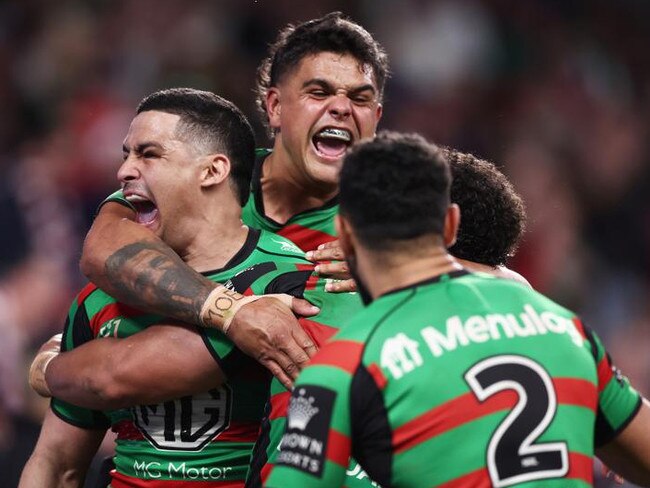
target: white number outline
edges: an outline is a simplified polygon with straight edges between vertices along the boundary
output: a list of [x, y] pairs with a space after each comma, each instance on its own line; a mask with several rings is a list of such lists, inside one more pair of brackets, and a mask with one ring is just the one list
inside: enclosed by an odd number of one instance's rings
[[[542, 479], [562, 477], [568, 473], [569, 468], [567, 443], [563, 442], [551, 442], [539, 444], [533, 443], [547, 429], [555, 414], [557, 407], [557, 398], [550, 376], [539, 364], [528, 358], [516, 355], [500, 355], [483, 360], [471, 367], [465, 374], [465, 380], [481, 403], [491, 396], [505, 390], [515, 390], [518, 395], [518, 402], [508, 415], [499, 425], [493, 434], [488, 445], [487, 458], [488, 469], [491, 480], [495, 488], [500, 488], [519, 483]], [[481, 386], [476, 378], [478, 374], [491, 367], [506, 365], [515, 363], [530, 368], [541, 377], [547, 392], [549, 403], [545, 414], [541, 421], [525, 438], [518, 449], [518, 454], [523, 457], [545, 452], [560, 451], [562, 463], [560, 469], [536, 471], [517, 475], [502, 479], [499, 476], [495, 460], [496, 449], [504, 434], [523, 411], [528, 401], [528, 397], [525, 388], [519, 383], [513, 380], [505, 380], [496, 382], [485, 388]]]

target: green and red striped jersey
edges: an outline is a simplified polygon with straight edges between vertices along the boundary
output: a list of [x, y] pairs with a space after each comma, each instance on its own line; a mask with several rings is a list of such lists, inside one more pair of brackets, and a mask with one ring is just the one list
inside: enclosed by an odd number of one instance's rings
[[[305, 287], [304, 298], [321, 308], [319, 314], [313, 317], [300, 319], [302, 327], [312, 338], [319, 348], [324, 346], [326, 342], [358, 312], [362, 309], [362, 302], [357, 293], [327, 293], [324, 289], [325, 282], [312, 276]], [[271, 382], [270, 400], [266, 407], [266, 411], [259, 437], [254, 449], [250, 472], [246, 484], [246, 488], [259, 488], [265, 482], [275, 463], [278, 453], [278, 447], [285, 429], [287, 409], [289, 402], [290, 392], [274, 377]], [[355, 460], [351, 460], [347, 472], [345, 486], [349, 488], [370, 488], [377, 485], [371, 481]]]
[[[338, 211], [339, 207], [336, 197], [320, 207], [302, 212], [292, 217], [284, 224], [278, 223], [265, 215], [261, 187], [261, 175], [263, 162], [271, 151], [266, 149], [257, 149], [257, 156], [251, 184], [251, 192], [248, 200], [243, 208], [242, 219], [245, 224], [251, 227], [275, 233], [288, 239], [304, 251], [315, 250], [320, 244], [336, 240], [336, 235], [334, 223], [334, 218]], [[105, 199], [102, 204], [112, 201], [133, 208], [124, 197], [122, 191], [118, 190]]]
[[598, 337], [581, 322], [575, 314], [519, 283], [459, 270], [383, 295], [361, 312], [322, 349], [300, 375], [290, 400], [286, 429], [277, 460], [266, 487], [342, 487], [350, 454], [354, 456], [373, 479], [384, 486], [461, 488], [483, 486], [515, 486], [559, 488], [592, 486], [593, 449], [610, 441], [633, 419], [641, 405], [641, 397], [612, 365]]
[[[257, 438], [269, 388], [270, 376], [265, 369], [239, 351], [227, 337], [213, 329], [197, 329], [210, 352], [229, 379], [225, 384], [204, 393], [180, 398], [155, 405], [143, 405], [107, 412], [89, 411], [53, 398], [52, 409], [63, 420], [79, 427], [105, 429], [110, 425], [117, 434], [116, 452], [112, 488], [182, 486], [243, 487], [253, 446]], [[287, 293], [301, 297], [313, 267], [293, 244], [282, 237], [251, 228], [245, 244], [224, 268], [204, 274], [208, 277], [244, 294]], [[146, 314], [118, 302], [93, 285], [88, 285], [77, 297], [71, 306], [62, 341], [62, 350], [69, 350], [95, 338], [130, 336], [161, 320], [159, 316]]]
[[266, 216], [263, 205], [261, 182], [262, 168], [264, 161], [271, 151], [263, 149], [257, 149], [257, 156], [251, 183], [251, 192], [248, 200], [243, 209], [242, 219], [247, 225], [276, 233], [289, 239], [304, 251], [315, 250], [319, 245], [336, 239], [334, 220], [339, 208], [337, 197], [331, 200], [320, 207], [308, 210], [293, 216], [283, 225]]

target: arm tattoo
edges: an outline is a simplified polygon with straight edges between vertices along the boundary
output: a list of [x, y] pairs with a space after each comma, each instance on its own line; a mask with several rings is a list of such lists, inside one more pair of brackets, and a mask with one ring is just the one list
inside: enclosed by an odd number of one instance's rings
[[145, 311], [160, 314], [189, 323], [200, 324], [201, 307], [216, 284], [193, 270], [185, 263], [169, 248], [161, 243], [151, 242], [142, 242], [124, 246], [109, 257], [106, 262], [106, 276], [111, 285], [110, 294], [120, 301]]

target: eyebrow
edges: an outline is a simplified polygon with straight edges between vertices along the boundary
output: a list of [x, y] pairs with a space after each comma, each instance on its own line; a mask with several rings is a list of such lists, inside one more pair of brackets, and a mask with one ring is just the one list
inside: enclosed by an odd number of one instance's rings
[[[136, 153], [142, 153], [149, 148], [153, 148], [163, 150], [164, 148], [159, 143], [155, 142], [151, 142], [147, 141], [137, 145], [133, 148]], [[131, 152], [126, 144], [123, 144], [122, 151], [125, 153]]]
[[[317, 85], [329, 91], [334, 91], [333, 85], [327, 81], [321, 78], [313, 78], [308, 80], [303, 83], [302, 88], [305, 88], [311, 85]], [[352, 88], [349, 93], [353, 94], [357, 94], [364, 91], [369, 90], [376, 94], [376, 88], [371, 84], [367, 84]]]

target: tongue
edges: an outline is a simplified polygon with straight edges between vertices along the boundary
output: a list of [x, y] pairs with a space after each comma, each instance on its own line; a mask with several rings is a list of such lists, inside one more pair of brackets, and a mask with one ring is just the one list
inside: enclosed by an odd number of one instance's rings
[[315, 142], [316, 147], [319, 152], [328, 157], [338, 157], [342, 155], [345, 151], [347, 147], [346, 143], [342, 141], [334, 139], [318, 138]]
[[135, 205], [136, 211], [136, 222], [140, 224], [148, 224], [154, 221], [158, 214], [156, 206], [150, 203], [139, 203]]

